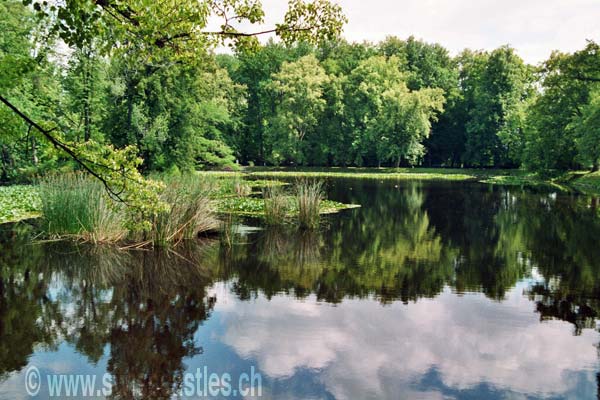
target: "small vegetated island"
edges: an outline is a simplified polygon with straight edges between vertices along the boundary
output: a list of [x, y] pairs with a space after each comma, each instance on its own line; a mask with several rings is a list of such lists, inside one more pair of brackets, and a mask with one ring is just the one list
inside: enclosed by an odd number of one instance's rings
[[[599, 166], [600, 152], [600, 47], [593, 41], [571, 54], [556, 52], [540, 65], [527, 65], [509, 45], [490, 51], [465, 50], [453, 57], [443, 46], [413, 38], [390, 37], [378, 43], [350, 43], [340, 38], [346, 19], [340, 6], [326, 0], [292, 0], [282, 22], [271, 29], [242, 30], [238, 27], [262, 23], [265, 15], [258, 1], [128, 2], [73, 0], [65, 3], [1, 0], [0, 44], [0, 182], [0, 224], [41, 216], [40, 226], [48, 238], [71, 237], [96, 242], [126, 242], [152, 246], [175, 243], [224, 226], [235, 217], [260, 217], [266, 225], [291, 222], [303, 228], [318, 228], [321, 215], [358, 206], [326, 200], [322, 180], [330, 178], [475, 180], [492, 184], [534, 185], [593, 193], [600, 192]], [[279, 38], [261, 43], [257, 38], [268, 33]], [[209, 17], [223, 21], [216, 29], [209, 28]], [[225, 55], [217, 49], [228, 44], [233, 50]]]

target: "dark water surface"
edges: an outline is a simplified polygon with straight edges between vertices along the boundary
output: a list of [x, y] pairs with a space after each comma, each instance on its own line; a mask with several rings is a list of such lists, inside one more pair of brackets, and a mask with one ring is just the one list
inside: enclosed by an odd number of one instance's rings
[[[113, 398], [174, 398], [186, 384], [185, 375], [200, 368], [236, 376], [253, 368], [261, 377], [263, 399], [415, 399], [598, 398], [600, 283], [600, 223], [593, 198], [467, 183], [437, 183], [333, 180], [327, 183], [331, 199], [363, 205], [328, 218], [320, 232], [298, 232], [291, 229], [246, 230], [232, 249], [222, 249], [216, 241], [179, 249], [175, 255], [150, 252], [118, 252], [106, 247], [92, 248], [54, 243], [29, 245], [27, 235], [3, 231], [0, 248], [0, 399], [27, 398], [24, 375], [30, 366], [38, 367], [43, 381], [51, 374], [111, 374]], [[48, 398], [48, 388], [42, 384], [38, 398]]]

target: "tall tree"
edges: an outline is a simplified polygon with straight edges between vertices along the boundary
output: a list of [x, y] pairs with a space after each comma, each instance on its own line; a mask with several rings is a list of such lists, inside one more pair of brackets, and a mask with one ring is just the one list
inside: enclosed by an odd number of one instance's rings
[[231, 75], [235, 82], [246, 86], [248, 110], [244, 119], [244, 126], [239, 138], [237, 150], [242, 162], [264, 163], [266, 159], [265, 138], [266, 121], [273, 116], [276, 106], [272, 91], [268, 90], [272, 75], [278, 72], [285, 61], [293, 61], [311, 52], [311, 48], [305, 44], [291, 47], [270, 41], [265, 45], [251, 51], [240, 49], [237, 53], [240, 64]]
[[590, 93], [590, 101], [581, 108], [581, 114], [576, 117], [569, 127], [575, 132], [575, 140], [577, 147], [580, 162], [586, 166], [591, 166], [592, 171], [598, 171], [600, 159], [600, 87], [598, 87]]
[[314, 55], [307, 55], [294, 62], [283, 64], [280, 72], [273, 74], [271, 82], [268, 87], [275, 95], [277, 99], [275, 113], [268, 122], [267, 129], [267, 137], [271, 151], [268, 157], [269, 161], [278, 164], [290, 162], [302, 164], [306, 162], [306, 152], [302, 146], [308, 137], [315, 134], [316, 128], [324, 111], [326, 103], [323, 97], [324, 87], [330, 80]]
[[346, 105], [356, 137], [354, 141], [360, 157], [359, 163], [375, 163], [379, 165], [385, 162], [393, 161], [394, 165], [399, 165], [402, 160], [414, 165], [424, 154], [423, 140], [429, 136], [433, 113], [442, 110], [443, 92], [438, 89], [424, 89], [416, 91], [410, 91], [406, 83], [406, 74], [399, 70], [399, 59], [394, 56], [387, 59], [382, 56], [374, 56], [362, 62], [349, 76]]
[[464, 160], [467, 164], [477, 166], [513, 166], [518, 165], [524, 142], [522, 111], [531, 92], [531, 70], [509, 46], [503, 46], [488, 54], [483, 53], [473, 54], [473, 60], [465, 66], [468, 68], [466, 78], [463, 82], [466, 100], [469, 104], [466, 128], [466, 149]]
[[[527, 113], [527, 138], [525, 163], [527, 167], [539, 171], [562, 170], [577, 167], [577, 159], [578, 147], [576, 142], [577, 136], [571, 127], [576, 126], [582, 128], [586, 124], [574, 123], [583, 117], [583, 109], [590, 101], [590, 92], [593, 88], [600, 81], [597, 70], [594, 66], [600, 66], [600, 50], [598, 45], [590, 41], [585, 48], [572, 54], [567, 54], [556, 52], [543, 64], [540, 73], [540, 78], [542, 91], [532, 104]], [[587, 159], [586, 163], [594, 163], [585, 155], [581, 160]], [[585, 141], [580, 139], [580, 150], [585, 150], [581, 147]]]

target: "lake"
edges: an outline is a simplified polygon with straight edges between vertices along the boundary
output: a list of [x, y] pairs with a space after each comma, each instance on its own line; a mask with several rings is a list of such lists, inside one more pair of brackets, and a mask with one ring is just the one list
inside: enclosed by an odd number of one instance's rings
[[[205, 378], [195, 380], [198, 374], [219, 376], [221, 390], [227, 373], [234, 389], [215, 391], [215, 397], [282, 399], [475, 399], [538, 398], [597, 399], [600, 385], [598, 313], [600, 309], [600, 222], [595, 198], [516, 187], [501, 187], [475, 183], [330, 179], [326, 184], [329, 199], [363, 206], [327, 217], [318, 232], [300, 232], [292, 227], [260, 229], [258, 221], [246, 220], [231, 248], [221, 247], [214, 238], [186, 245], [173, 252], [129, 251], [54, 242], [32, 244], [28, 226], [3, 227], [0, 258], [0, 399], [29, 398], [26, 389], [38, 389], [37, 398], [51, 398], [51, 379], [69, 374], [96, 377], [98, 386], [108, 375], [111, 396], [123, 398], [207, 397]], [[91, 398], [105, 397], [95, 386]], [[250, 378], [241, 384], [243, 374]]]

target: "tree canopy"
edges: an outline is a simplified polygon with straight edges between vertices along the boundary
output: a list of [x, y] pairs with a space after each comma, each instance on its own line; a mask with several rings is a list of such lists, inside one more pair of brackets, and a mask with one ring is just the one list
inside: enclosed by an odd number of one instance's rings
[[[599, 45], [591, 41], [584, 49], [570, 54], [556, 52], [540, 66], [527, 65], [509, 45], [490, 51], [466, 50], [453, 58], [443, 46], [413, 38], [389, 37], [379, 43], [350, 43], [338, 38], [346, 20], [340, 7], [325, 0], [306, 1], [292, 0], [281, 23], [263, 29], [264, 11], [257, 0], [160, 1], [71, 0], [60, 2], [1, 0], [0, 67], [0, 122], [1, 181], [27, 181], [39, 173], [79, 167], [101, 179], [113, 196], [133, 205], [152, 199], [160, 184], [147, 186], [145, 175], [154, 171], [183, 171], [214, 167], [236, 167], [236, 161], [243, 164], [342, 166], [385, 166], [520, 167], [546, 172], [575, 168], [598, 168], [600, 137], [597, 130], [600, 59]], [[262, 44], [256, 39], [265, 33], [278, 36]], [[222, 44], [232, 47], [230, 54], [215, 54]], [[137, 220], [153, 210], [137, 211]]]

